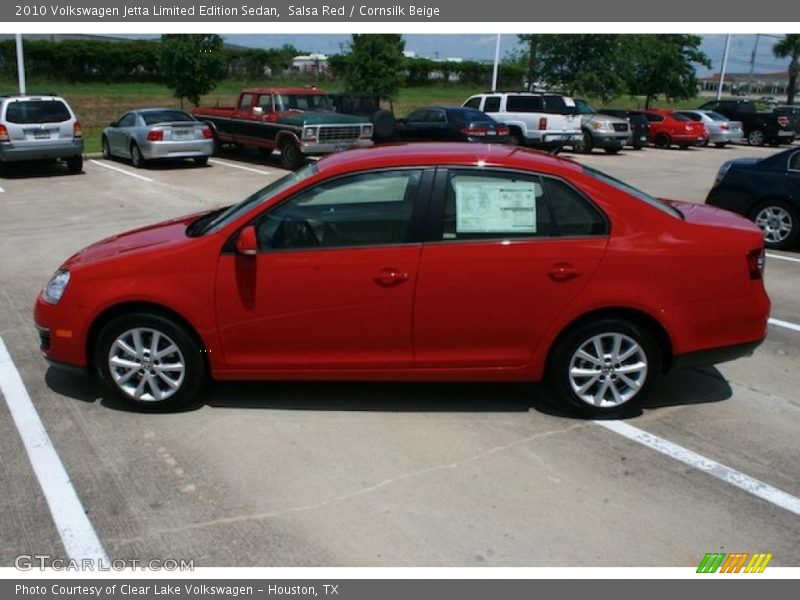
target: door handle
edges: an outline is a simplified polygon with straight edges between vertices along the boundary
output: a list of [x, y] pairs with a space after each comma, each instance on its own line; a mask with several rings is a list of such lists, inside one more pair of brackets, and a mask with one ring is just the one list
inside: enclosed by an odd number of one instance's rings
[[572, 265], [568, 263], [561, 262], [553, 265], [548, 272], [548, 276], [553, 280], [557, 282], [565, 282], [573, 279], [581, 275], [581, 272]]
[[391, 287], [403, 283], [409, 279], [409, 274], [406, 272], [402, 272], [394, 268], [384, 268], [373, 277], [374, 281], [379, 285], [386, 287]]

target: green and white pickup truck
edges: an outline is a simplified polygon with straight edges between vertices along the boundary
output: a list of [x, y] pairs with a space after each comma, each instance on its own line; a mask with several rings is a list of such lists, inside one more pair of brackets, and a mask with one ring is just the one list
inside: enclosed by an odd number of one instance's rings
[[334, 113], [329, 99], [322, 90], [301, 88], [248, 88], [241, 91], [237, 105], [233, 107], [197, 107], [192, 112], [196, 118], [206, 122], [211, 126], [217, 143], [228, 143], [257, 148], [268, 153], [279, 149], [282, 166], [288, 169], [296, 169], [303, 163], [306, 156], [326, 154], [341, 150], [372, 145], [373, 126], [368, 118]]

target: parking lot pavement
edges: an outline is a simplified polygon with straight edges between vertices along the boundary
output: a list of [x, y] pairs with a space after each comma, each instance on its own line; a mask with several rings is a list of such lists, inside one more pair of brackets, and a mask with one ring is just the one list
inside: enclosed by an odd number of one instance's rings
[[[2, 180], [4, 217], [0, 224], [0, 335], [98, 536], [111, 558], [193, 558], [197, 566], [313, 566], [317, 565], [520, 566], [693, 566], [710, 551], [766, 551], [774, 553], [772, 565], [800, 564], [800, 465], [796, 459], [800, 412], [796, 391], [800, 331], [771, 324], [768, 339], [752, 357], [711, 368], [667, 375], [640, 416], [625, 422], [643, 435], [652, 434], [701, 456], [684, 462], [601, 425], [566, 415], [540, 386], [283, 383], [213, 384], [197, 409], [174, 414], [143, 414], [127, 411], [103, 398], [95, 384], [49, 369], [39, 354], [30, 310], [41, 285], [66, 256], [96, 239], [143, 224], [240, 199], [282, 173], [274, 165], [226, 157], [206, 168], [159, 167], [137, 171], [125, 162], [87, 162], [84, 175], [27, 176]], [[0, 404], [0, 483], [7, 492], [0, 499], [0, 565], [11, 565], [17, 553], [66, 553], [39, 483], [5, 403]], [[620, 156], [577, 157], [655, 194], [702, 201], [720, 163], [732, 156], [753, 155], [754, 149], [744, 147], [727, 150], [646, 151]], [[799, 324], [800, 262], [770, 257], [765, 275], [777, 320]], [[713, 476], [710, 460], [735, 470]], [[792, 260], [800, 253], [770, 253]]]

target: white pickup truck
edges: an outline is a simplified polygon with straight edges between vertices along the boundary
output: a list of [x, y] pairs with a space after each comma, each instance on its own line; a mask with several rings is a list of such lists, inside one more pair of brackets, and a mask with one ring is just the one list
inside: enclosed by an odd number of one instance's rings
[[506, 92], [496, 91], [473, 95], [462, 106], [481, 110], [509, 127], [512, 143], [519, 145], [529, 145], [549, 149], [582, 141], [581, 118], [574, 100], [570, 97], [557, 94], [526, 92]]

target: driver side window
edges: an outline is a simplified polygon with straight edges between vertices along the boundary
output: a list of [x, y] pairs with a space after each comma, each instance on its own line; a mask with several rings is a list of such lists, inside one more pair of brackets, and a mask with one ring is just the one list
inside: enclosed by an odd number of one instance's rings
[[270, 211], [260, 219], [257, 225], [259, 248], [277, 250], [348, 247], [399, 244], [409, 241], [413, 204], [422, 171], [417, 169], [364, 173], [324, 182], [291, 198]]

